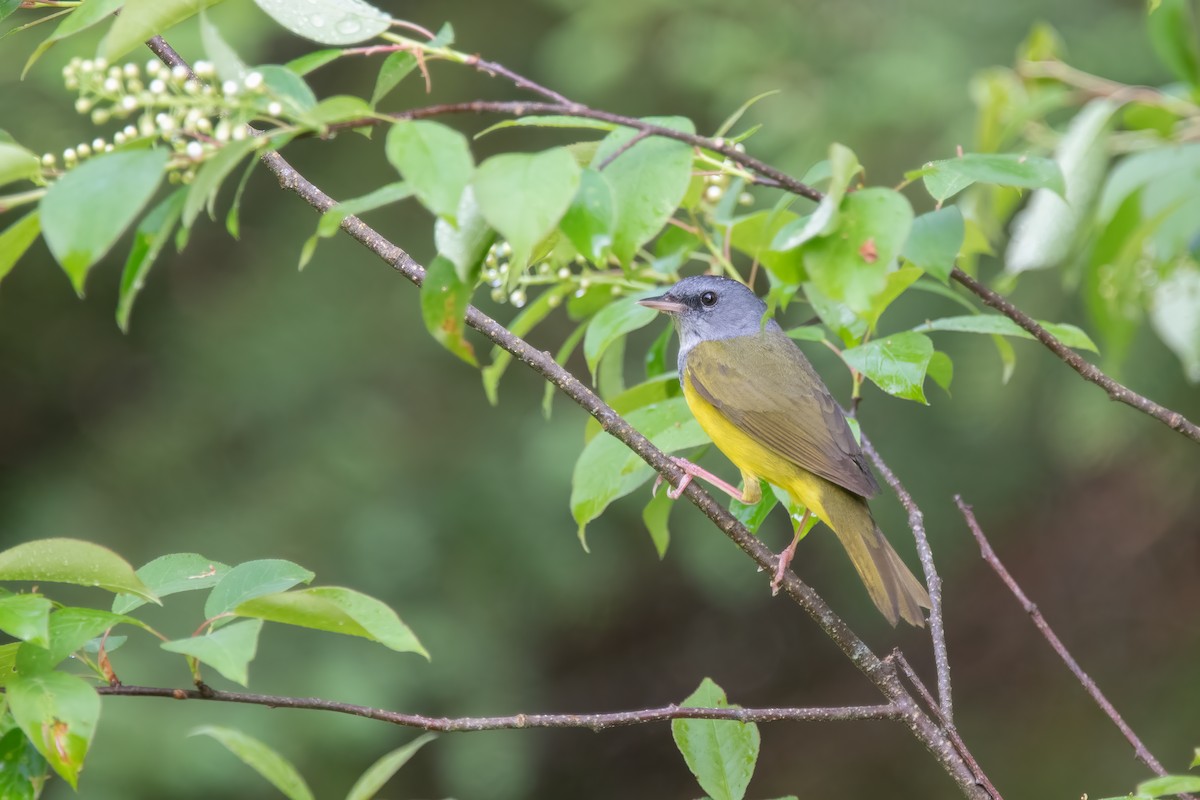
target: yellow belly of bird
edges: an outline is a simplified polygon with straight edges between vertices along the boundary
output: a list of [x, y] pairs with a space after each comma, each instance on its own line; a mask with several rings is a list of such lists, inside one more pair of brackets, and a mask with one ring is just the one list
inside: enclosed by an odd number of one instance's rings
[[823, 486], [829, 482], [798, 466], [788, 459], [763, 446], [724, 417], [722, 413], [695, 391], [689, 380], [685, 379], [683, 386], [684, 397], [693, 415], [721, 452], [741, 470], [746, 489], [757, 489], [757, 479], [761, 478], [787, 492], [793, 500], [805, 506], [819, 519], [833, 527], [821, 499]]

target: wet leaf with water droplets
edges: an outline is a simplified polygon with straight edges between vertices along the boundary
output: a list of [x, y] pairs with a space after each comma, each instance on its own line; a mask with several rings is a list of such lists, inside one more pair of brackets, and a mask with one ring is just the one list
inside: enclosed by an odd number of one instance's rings
[[346, 45], [370, 39], [387, 30], [393, 22], [388, 14], [361, 0], [255, 0], [258, 6], [286, 29], [298, 35], [319, 43], [331, 45]]

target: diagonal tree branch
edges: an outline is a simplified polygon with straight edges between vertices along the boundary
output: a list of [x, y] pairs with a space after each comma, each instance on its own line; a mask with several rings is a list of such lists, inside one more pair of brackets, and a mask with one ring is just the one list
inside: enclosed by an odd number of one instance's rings
[[[794, 573], [788, 572], [782, 584], [786, 594], [799, 604], [896, 709], [916, 739], [926, 747], [967, 798], [983, 798], [989, 796], [947, 736], [906, 691], [891, 666], [883, 663], [810, 586], [802, 582]], [[624, 444], [675, 485], [682, 477], [682, 470], [571, 373], [556, 363], [550, 354], [537, 349], [471, 305], [466, 312], [466, 323], [556, 386], [600, 423], [602, 429]], [[684, 494], [721, 530], [769, 574], [773, 574], [778, 557], [694, 481], [687, 486]], [[415, 284], [422, 284], [426, 271], [409, 254], [356, 217], [350, 215], [341, 222], [341, 228]], [[284, 188], [297, 194], [316, 211], [324, 213], [337, 203], [309, 181], [276, 152], [267, 152], [260, 159]], [[158, 35], [146, 44], [167, 65], [188, 67], [186, 61]], [[664, 134], [676, 139], [679, 132], [663, 128]]]
[[[717, 152], [757, 174], [753, 182], [782, 189], [818, 202], [825, 196], [822, 192], [722, 142], [656, 125], [637, 119], [594, 109], [575, 103], [565, 104], [512, 101], [475, 101], [462, 103], [436, 105], [395, 113], [394, 119], [414, 119], [462, 113], [493, 113], [517, 116], [529, 114], [553, 114], [599, 120], [639, 130], [639, 138], [663, 136]], [[1156, 419], [1194, 441], [1200, 442], [1200, 426], [1190, 421], [1181, 413], [1167, 408], [1121, 384], [1068, 347], [1031, 317], [998, 293], [985, 286], [956, 266], [950, 275], [990, 306], [1019, 325], [1086, 380], [1102, 388], [1113, 400], [1124, 403]], [[379, 119], [365, 118], [329, 126], [333, 130], [378, 124]]]
[[956, 266], [951, 273], [953, 278], [979, 297], [985, 304], [999, 311], [1029, 333], [1080, 375], [1085, 380], [1101, 387], [1112, 399], [1126, 404], [1162, 422], [1172, 429], [1195, 441], [1200, 442], [1200, 426], [1190, 421], [1179, 412], [1173, 411], [1135, 392], [1113, 379], [1065, 345], [1047, 330], [1005, 298], [982, 284]]
[[672, 705], [656, 708], [617, 712], [586, 714], [519, 714], [507, 716], [448, 718], [403, 713], [324, 699], [219, 691], [206, 686], [192, 690], [118, 684], [96, 687], [99, 694], [111, 696], [170, 698], [180, 700], [201, 700], [256, 705], [270, 707], [330, 711], [436, 732], [467, 732], [508, 729], [537, 728], [584, 728], [598, 731], [618, 727], [679, 719], [708, 719], [747, 722], [819, 722], [898, 718], [902, 712], [892, 704], [853, 706], [784, 708], [695, 708]]
[[1104, 695], [1091, 677], [1083, 670], [1048, 624], [1038, 608], [1027, 596], [999, 559], [976, 519], [971, 506], [965, 504], [960, 494], [953, 498], [980, 548], [982, 557], [997, 574], [1033, 621], [1035, 625], [1064, 663], [1080, 682], [1085, 690], [1116, 726], [1132, 746], [1136, 757], [1157, 774], [1164, 777], [1167, 773], [1161, 764], [1129, 726]]

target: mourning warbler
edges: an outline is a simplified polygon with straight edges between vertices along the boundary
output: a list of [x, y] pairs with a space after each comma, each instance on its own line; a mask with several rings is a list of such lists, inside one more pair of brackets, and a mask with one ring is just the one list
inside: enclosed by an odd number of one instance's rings
[[742, 283], [719, 276], [698, 276], [681, 279], [666, 294], [638, 302], [672, 317], [680, 340], [678, 360], [680, 382], [690, 410], [718, 448], [741, 470], [744, 488], [740, 491], [690, 462], [676, 458], [686, 475], [671, 495], [676, 498], [694, 475], [710, 481], [743, 502], [752, 503], [761, 499], [760, 478], [782, 489], [807, 509], [790, 546], [781, 554], [772, 587], [777, 591], [810, 513], [834, 530], [877, 607], [893, 626], [901, 619], [920, 627], [925, 623], [921, 609], [930, 607], [929, 595], [881, 533], [866, 502], [879, 489], [841, 409], [802, 352], [773, 319], [764, 320], [767, 305]]

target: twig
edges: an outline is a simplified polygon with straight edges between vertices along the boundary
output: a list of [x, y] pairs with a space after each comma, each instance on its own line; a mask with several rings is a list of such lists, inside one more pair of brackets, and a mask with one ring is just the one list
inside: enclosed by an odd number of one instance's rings
[[966, 746], [952, 720], [946, 716], [900, 650], [896, 648], [885, 660], [899, 666], [908, 681], [918, 692], [928, 708], [938, 717], [946, 734], [977, 777], [980, 786], [984, 788], [994, 800], [1003, 799]]
[[1169, 409], [1131, 390], [1113, 379], [1065, 345], [1051, 333], [1001, 295], [985, 286], [956, 266], [952, 271], [951, 276], [975, 294], [987, 305], [999, 311], [1033, 336], [1087, 381], [1100, 386], [1112, 399], [1126, 404], [1160, 421], [1191, 439], [1200, 443], [1200, 427], [1190, 421], [1180, 413]]
[[645, 130], [639, 132], [624, 143], [599, 163], [596, 167], [596, 171], [602, 171], [620, 156], [651, 135]]
[[1091, 97], [1110, 98], [1124, 102], [1132, 102], [1161, 107], [1186, 117], [1200, 112], [1200, 107], [1181, 98], [1172, 96], [1147, 86], [1134, 86], [1113, 81], [1079, 70], [1059, 61], [1051, 60], [1023, 61], [1017, 65], [1017, 73], [1024, 78], [1050, 78], [1079, 89]]
[[[554, 114], [599, 120], [635, 129], [645, 136], [663, 136], [718, 152], [757, 174], [754, 182], [779, 188], [818, 202], [824, 197], [823, 193], [760, 161], [736, 150], [732, 146], [715, 142], [707, 138], [573, 103], [565, 105], [545, 103], [475, 101], [466, 103], [442, 104], [409, 110], [392, 115], [395, 119], [415, 119], [461, 113], [496, 113], [517, 116], [533, 113]], [[1112, 399], [1126, 404], [1154, 418], [1195, 441], [1200, 442], [1200, 427], [1180, 413], [1167, 408], [1135, 392], [1112, 378], [1069, 348], [1047, 330], [1001, 295], [955, 267], [950, 275], [988, 305], [1014, 321], [1074, 370], [1084, 379], [1101, 387]], [[378, 124], [379, 120], [365, 118], [331, 125], [330, 129], [355, 128]]]
[[950, 671], [944, 623], [941, 580], [936, 568], [923, 521], [923, 514], [912, 497], [875, 449], [869, 439], [863, 434], [862, 439], [863, 449], [901, 503], [908, 515], [908, 523], [915, 539], [919, 558], [924, 573], [931, 606], [929, 625], [937, 679], [938, 697], [938, 707], [948, 723], [953, 725], [953, 709]]
[[[968, 798], [984, 797], [969, 767], [933, 721], [919, 707], [894, 674], [846, 624], [814, 590], [789, 571], [781, 587], [803, 609], [897, 709], [916, 739], [921, 742]], [[684, 474], [675, 462], [623, 419], [595, 393], [555, 361], [549, 353], [537, 349], [473, 306], [468, 306], [465, 322], [553, 384], [599, 422], [603, 430], [618, 439], [670, 482], [677, 485]], [[691, 482], [683, 493], [723, 532], [768, 574], [773, 574], [778, 557], [703, 489], [698, 482]], [[346, 216], [340, 227], [412, 282], [421, 285], [426, 270], [408, 254], [355, 216]], [[337, 203], [309, 181], [276, 152], [267, 152], [260, 159], [277, 178], [281, 187], [297, 194], [315, 210], [323, 214]], [[187, 64], [160, 36], [151, 40], [151, 48], [167, 65]], [[651, 134], [698, 139], [699, 146], [708, 146], [707, 140], [664, 128]], [[626, 118], [608, 115], [620, 124]], [[633, 120], [648, 129], [658, 128]]]
[[[596, 120], [634, 129], [646, 136], [655, 136], [673, 139], [718, 153], [756, 173], [755, 183], [781, 189], [818, 202], [823, 197], [823, 193], [768, 164], [736, 149], [734, 145], [626, 116], [596, 109], [574, 102], [560, 103], [513, 101], [471, 101], [459, 103], [439, 104], [388, 114], [389, 119], [418, 119], [457, 114], [475, 114], [492, 113], [519, 117], [529, 114], [548, 114]], [[379, 117], [365, 117], [331, 124], [326, 127], [329, 131], [347, 130], [378, 125], [382, 122]]]
[[1129, 743], [1133, 746], [1136, 757], [1161, 777], [1168, 773], [1132, 730], [1104, 695], [1090, 676], [1084, 671], [1070, 654], [1064, 644], [1052, 630], [1038, 608], [1027, 596], [996, 555], [974, 515], [972, 508], [965, 503], [959, 494], [953, 498], [980, 548], [982, 557], [997, 574], [1030, 617], [1043, 636], [1097, 704], [1119, 729]]
[[285, 708], [329, 711], [377, 720], [402, 726], [440, 732], [460, 732], [529, 728], [584, 728], [597, 731], [618, 727], [679, 719], [708, 719], [747, 722], [821, 722], [875, 719], [897, 719], [901, 710], [892, 704], [856, 706], [791, 708], [695, 708], [672, 705], [656, 708], [593, 714], [519, 714], [507, 716], [451, 718], [409, 714], [318, 698], [295, 697], [220, 691], [209, 688], [186, 690], [161, 687], [118, 685], [97, 687], [101, 695], [139, 697], [162, 697], [183, 700], [205, 700]]
[[545, 97], [552, 102], [570, 105], [572, 101], [559, 93], [512, 71], [500, 64], [482, 59], [477, 54], [467, 59], [464, 63], [482, 73], [494, 77], [498, 76], [507, 79], [518, 88], [525, 89]]

